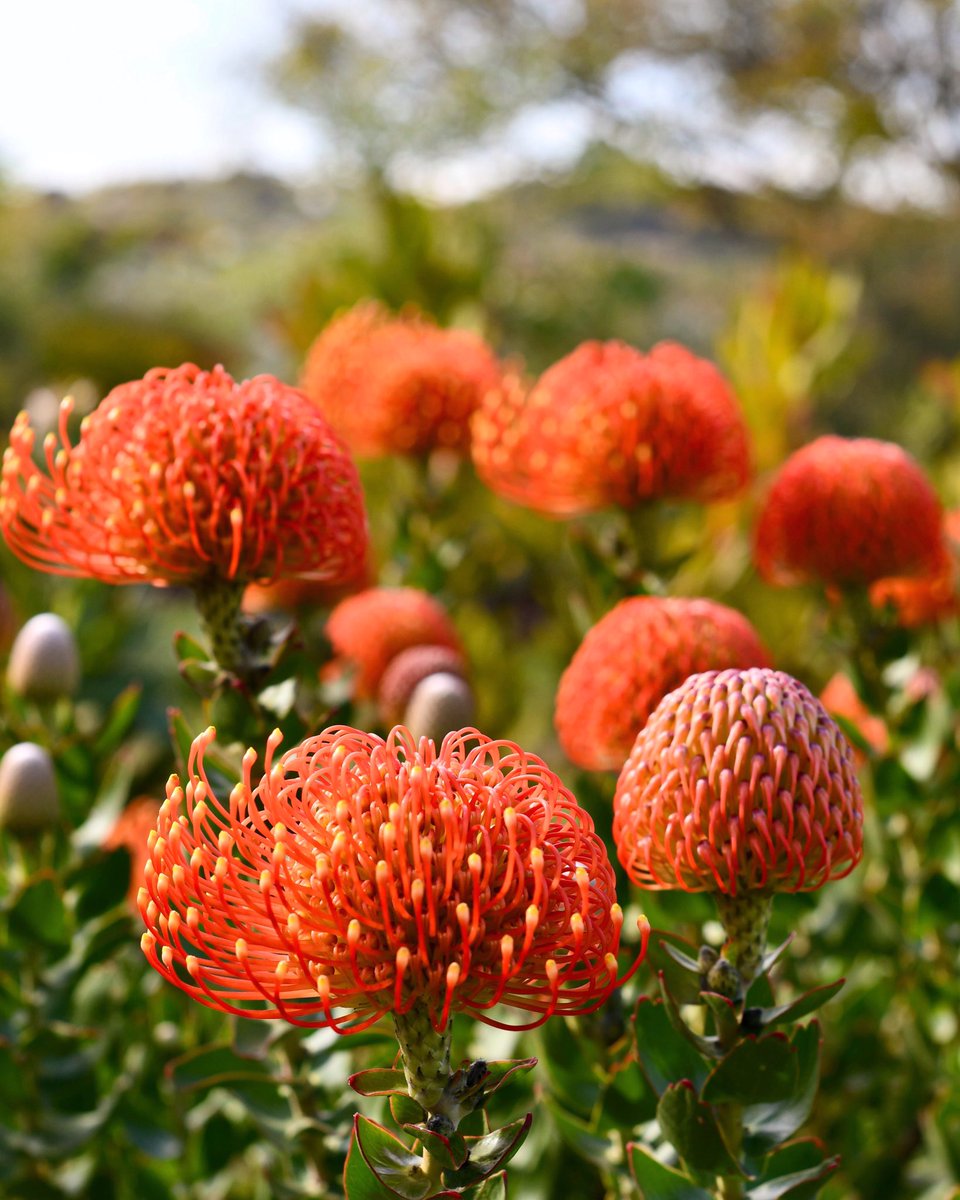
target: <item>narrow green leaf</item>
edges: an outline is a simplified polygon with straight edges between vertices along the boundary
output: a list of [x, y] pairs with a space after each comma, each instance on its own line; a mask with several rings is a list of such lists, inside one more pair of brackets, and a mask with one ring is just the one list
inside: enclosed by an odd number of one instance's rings
[[176, 1091], [188, 1091], [241, 1080], [261, 1081], [270, 1079], [270, 1069], [266, 1063], [258, 1059], [243, 1057], [229, 1044], [201, 1047], [171, 1062], [167, 1067], [167, 1073]]
[[532, 1114], [527, 1114], [524, 1118], [484, 1135], [466, 1139], [470, 1157], [458, 1171], [444, 1173], [444, 1182], [447, 1187], [461, 1189], [474, 1185], [497, 1171], [511, 1159], [523, 1143], [531, 1126]]
[[673, 1028], [682, 1035], [699, 1054], [707, 1058], [716, 1059], [720, 1057], [722, 1052], [715, 1039], [703, 1037], [693, 1032], [683, 1019], [677, 1001], [667, 986], [663, 973], [658, 977], [667, 1015]]
[[644, 996], [639, 999], [634, 1014], [637, 1053], [641, 1069], [653, 1089], [660, 1095], [668, 1085], [683, 1079], [691, 1079], [699, 1088], [707, 1077], [707, 1067], [701, 1054], [686, 1037], [680, 1038], [675, 1035], [673, 1026], [664, 1003]]
[[748, 1190], [749, 1200], [815, 1200], [821, 1189], [822, 1182], [838, 1168], [839, 1157], [826, 1160], [817, 1166], [794, 1172], [766, 1182], [762, 1182]]
[[763, 1028], [770, 1028], [793, 1021], [799, 1020], [817, 1010], [835, 996], [844, 985], [846, 979], [840, 979], [835, 982], [817, 987], [791, 1002], [783, 1005], [752, 1010], [756, 1014], [755, 1018]]
[[660, 1162], [647, 1148], [637, 1143], [628, 1143], [627, 1148], [627, 1157], [642, 1200], [710, 1200], [710, 1193], [695, 1185], [681, 1172]]
[[578, 1116], [567, 1111], [555, 1101], [548, 1099], [546, 1105], [564, 1142], [574, 1148], [580, 1156], [597, 1165], [609, 1164], [610, 1141], [596, 1131], [595, 1127]]
[[363, 1096], [386, 1096], [398, 1094], [407, 1095], [407, 1085], [404, 1071], [393, 1068], [369, 1068], [349, 1076], [347, 1082], [354, 1091]]
[[688, 1168], [702, 1181], [711, 1180], [718, 1175], [742, 1175], [742, 1170], [727, 1148], [711, 1107], [699, 1100], [693, 1084], [685, 1080], [668, 1088], [660, 1099], [657, 1114], [661, 1129]]
[[460, 1193], [464, 1200], [507, 1200], [507, 1177], [505, 1172], [500, 1172], [467, 1189]]
[[119, 693], [108, 711], [106, 719], [93, 744], [93, 751], [100, 756], [108, 755], [117, 750], [136, 719], [142, 695], [142, 687], [138, 684], [131, 684]]

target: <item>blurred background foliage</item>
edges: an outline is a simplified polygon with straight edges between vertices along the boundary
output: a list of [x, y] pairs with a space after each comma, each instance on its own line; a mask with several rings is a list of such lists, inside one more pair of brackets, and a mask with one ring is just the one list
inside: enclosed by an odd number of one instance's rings
[[[759, 487], [736, 505], [660, 511], [660, 575], [671, 593], [709, 595], [738, 607], [758, 626], [780, 665], [815, 689], [857, 660], [856, 638], [812, 588], [774, 592], [753, 575], [748, 532], [762, 480], [793, 449], [824, 431], [892, 438], [920, 457], [948, 507], [960, 506], [960, 238], [960, 10], [946, 0], [728, 2], [367, 0], [341, 16], [303, 17], [269, 74], [271, 87], [315, 117], [322, 176], [308, 186], [256, 175], [119, 186], [84, 195], [34, 194], [8, 183], [0, 192], [0, 422], [27, 404], [36, 425], [49, 428], [67, 390], [88, 410], [112, 386], [160, 364], [223, 362], [237, 378], [266, 370], [295, 382], [307, 346], [334, 313], [366, 296], [483, 332], [498, 353], [538, 372], [588, 338], [622, 338], [641, 348], [669, 336], [718, 361], [738, 391], [753, 434]], [[32, 573], [0, 550], [13, 624], [52, 608], [77, 630], [85, 672], [78, 702], [53, 712], [26, 711], [5, 697], [3, 747], [28, 735], [54, 751], [74, 830], [27, 849], [5, 837], [0, 903], [0, 1189], [13, 1200], [70, 1196], [142, 1200], [335, 1194], [353, 1102], [342, 1094], [348, 1071], [383, 1060], [388, 1042], [242, 1027], [199, 1009], [147, 972], [138, 948], [139, 922], [124, 906], [129, 858], [95, 838], [134, 794], [159, 795], [174, 763], [166, 710], [175, 706], [196, 731], [205, 713], [178, 674], [171, 646], [175, 631], [200, 632], [186, 595], [68, 582]], [[960, 945], [960, 637], [955, 622], [889, 637], [879, 664], [885, 686], [867, 700], [890, 727], [889, 749], [867, 756], [868, 862], [843, 885], [777, 905], [774, 937], [799, 930], [779, 982], [788, 992], [847, 975], [847, 987], [824, 1011], [824, 1080], [810, 1130], [844, 1160], [827, 1198], [955, 1197], [960, 1179], [960, 1039], [957, 1024]], [[448, 478], [401, 459], [362, 465], [381, 583], [420, 585], [446, 601], [468, 649], [485, 732], [513, 737], [557, 767], [607, 832], [614, 779], [566, 765], [551, 726], [556, 681], [586, 629], [635, 585], [629, 530], [615, 513], [557, 524], [491, 497], [464, 463]], [[653, 1112], [653, 1094], [636, 1071], [610, 1074], [610, 1048], [623, 1024], [606, 1029], [554, 1021], [535, 1036], [461, 1034], [490, 1056], [538, 1052], [542, 1069], [506, 1090], [504, 1119], [540, 1098], [533, 1134], [511, 1168], [512, 1195], [535, 1197], [633, 1195], [614, 1129], [641, 1131]], [[704, 898], [670, 893], [639, 897], [654, 924], [696, 942], [713, 913]], [[307, 645], [321, 652], [324, 610], [300, 613]], [[538, 140], [559, 129], [563, 151], [546, 168], [535, 152]]]

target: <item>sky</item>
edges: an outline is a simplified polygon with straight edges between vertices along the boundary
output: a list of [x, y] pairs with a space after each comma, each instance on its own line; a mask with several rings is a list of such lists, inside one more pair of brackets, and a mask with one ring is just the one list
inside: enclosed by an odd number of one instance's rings
[[289, 15], [298, 0], [0, 0], [0, 175], [42, 189], [81, 191], [109, 183], [146, 178], [217, 175], [234, 169], [250, 168], [296, 176], [317, 165], [317, 142], [306, 118], [272, 98], [263, 81], [263, 64], [282, 48]]

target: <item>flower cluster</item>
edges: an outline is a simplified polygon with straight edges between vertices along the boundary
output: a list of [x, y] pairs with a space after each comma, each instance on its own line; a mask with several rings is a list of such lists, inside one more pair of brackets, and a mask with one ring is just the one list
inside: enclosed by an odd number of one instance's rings
[[79, 441], [72, 445], [68, 431], [71, 401], [61, 405], [59, 439], [52, 433], [44, 440], [46, 474], [33, 463], [34, 435], [25, 412], [16, 417], [0, 479], [0, 525], [10, 547], [31, 566], [60, 574], [93, 577], [107, 582], [203, 585], [206, 581], [265, 582], [292, 575], [333, 582], [354, 577], [366, 556], [367, 534], [361, 487], [353, 462], [318, 410], [303, 394], [266, 375], [238, 384], [219, 366], [208, 372], [189, 364], [173, 369], [154, 369], [141, 380], [117, 386], [81, 424]]
[[491, 489], [516, 502], [555, 516], [573, 516], [616, 504], [627, 509], [647, 500], [666, 497], [709, 501], [731, 496], [745, 486], [750, 470], [746, 425], [730, 388], [714, 366], [675, 343], [660, 343], [647, 356], [620, 342], [587, 342], [550, 368], [529, 390], [517, 377], [508, 377], [501, 388], [487, 395], [473, 421], [473, 457], [478, 472]]
[[817, 699], [793, 677], [767, 668], [698, 673], [664, 697], [639, 735], [619, 779], [614, 802], [614, 836], [620, 860], [634, 882], [647, 889], [711, 890], [731, 897], [749, 891], [808, 891], [850, 872], [862, 858], [862, 800], [851, 747]]
[[364, 590], [340, 602], [328, 617], [326, 632], [335, 653], [356, 668], [354, 688], [357, 698], [369, 699], [375, 697], [385, 672], [397, 655], [411, 647], [428, 645], [447, 648], [460, 654], [461, 644], [457, 631], [443, 606], [429, 593], [413, 587], [382, 588], [378, 587]]
[[750, 622], [736, 611], [711, 600], [644, 596], [623, 600], [590, 629], [561, 678], [556, 700], [555, 723], [560, 742], [571, 761], [590, 770], [620, 769], [638, 734], [661, 698], [693, 673], [735, 666], [767, 666], [771, 662], [767, 651]]
[[874, 440], [824, 436], [795, 452], [781, 468], [766, 497], [756, 531], [755, 558], [760, 573], [771, 582], [785, 585], [815, 580], [838, 586], [865, 585], [887, 577], [936, 574], [943, 566], [944, 553], [939, 500], [921, 468], [908, 453], [895, 444]]
[[464, 330], [443, 330], [422, 317], [409, 315], [393, 318], [377, 303], [363, 303], [331, 322], [311, 346], [303, 371], [302, 386], [355, 453], [369, 458], [391, 454], [421, 454], [439, 447], [463, 452], [469, 443], [469, 418], [484, 395], [500, 383], [501, 368], [483, 340]]
[[467, 730], [449, 735], [438, 749], [397, 726], [385, 739], [340, 726], [308, 739], [275, 760], [280, 734], [269, 737], [260, 782], [253, 781], [254, 750], [244, 756], [243, 779], [224, 800], [217, 796], [204, 768], [204, 753], [215, 734], [211, 728], [193, 742], [185, 787], [172, 776], [150, 843], [140, 900], [146, 956], [164, 976], [203, 1003], [245, 1016], [276, 1017], [350, 1032], [365, 1028], [386, 1013], [426, 1012], [438, 1032], [458, 1010], [500, 1026], [489, 1010], [502, 1003], [538, 1014], [533, 1026], [553, 1013], [587, 1012], [600, 1004], [615, 984], [622, 914], [616, 902], [613, 869], [589, 817], [541, 760], [513, 745]]

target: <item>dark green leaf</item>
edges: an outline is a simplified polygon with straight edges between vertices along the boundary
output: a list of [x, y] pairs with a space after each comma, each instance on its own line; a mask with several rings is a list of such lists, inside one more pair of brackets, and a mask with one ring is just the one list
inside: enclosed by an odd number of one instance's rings
[[421, 1158], [409, 1150], [400, 1140], [376, 1122], [357, 1114], [355, 1118], [353, 1138], [348, 1151], [344, 1180], [348, 1200], [383, 1200], [384, 1195], [397, 1195], [406, 1200], [425, 1200], [432, 1190], [429, 1181], [420, 1168]]
[[817, 1166], [793, 1172], [768, 1181], [763, 1181], [749, 1189], [747, 1193], [751, 1200], [813, 1200], [819, 1195], [822, 1182], [837, 1169], [839, 1162], [838, 1157], [826, 1160]]
[[347, 1081], [350, 1087], [361, 1096], [407, 1095], [406, 1077], [403, 1071], [395, 1068], [370, 1068], [351, 1075]]
[[49, 875], [37, 875], [29, 881], [14, 901], [9, 911], [10, 931], [22, 939], [38, 941], [47, 947], [63, 947], [69, 943], [69, 933], [61, 888], [55, 878]]
[[69, 882], [77, 891], [75, 911], [78, 921], [84, 923], [109, 911], [125, 900], [130, 887], [131, 873], [131, 853], [124, 847], [119, 847], [115, 850], [105, 853], [81, 872], [74, 875]]
[[626, 1147], [630, 1168], [639, 1189], [641, 1200], [710, 1200], [711, 1193], [704, 1190], [693, 1183], [681, 1172], [660, 1162], [647, 1148], [637, 1143], [631, 1143]]
[[659, 979], [666, 1012], [671, 1025], [676, 1031], [680, 1033], [699, 1054], [705, 1057], [715, 1059], [721, 1056], [722, 1052], [715, 1039], [703, 1037], [693, 1032], [683, 1019], [677, 1000], [667, 986], [665, 976], [661, 973]]
[[598, 1133], [592, 1124], [565, 1110], [555, 1100], [547, 1099], [546, 1104], [564, 1142], [571, 1146], [580, 1156], [597, 1165], [609, 1163], [610, 1141]]
[[269, 1067], [261, 1060], [241, 1057], [231, 1045], [219, 1045], [202, 1047], [170, 1063], [166, 1069], [176, 1091], [183, 1091], [209, 1087], [239, 1080], [260, 1081], [270, 1078]]
[[746, 1106], [777, 1104], [791, 1101], [796, 1091], [798, 1071], [797, 1054], [785, 1036], [777, 1033], [762, 1038], [748, 1037], [737, 1044], [714, 1069], [702, 1088], [701, 1098], [708, 1103], [734, 1102]]
[[444, 1185], [453, 1188], [463, 1188], [471, 1186], [497, 1171], [507, 1163], [521, 1146], [529, 1131], [533, 1115], [527, 1114], [525, 1118], [509, 1124], [488, 1134], [466, 1139], [469, 1155], [468, 1160], [460, 1170], [444, 1173]]
[[707, 1068], [701, 1055], [688, 1039], [676, 1036], [664, 1003], [647, 997], [640, 997], [634, 1015], [637, 1054], [642, 1071], [659, 1096], [667, 1086], [682, 1079], [691, 1079], [700, 1087], [707, 1076]]
[[456, 1170], [463, 1166], [468, 1154], [468, 1149], [464, 1136], [456, 1131], [448, 1136], [433, 1132], [423, 1126], [407, 1127], [408, 1131], [418, 1138], [423, 1148], [429, 1151], [432, 1156], [443, 1164], [444, 1169]]
[[793, 1001], [783, 1005], [754, 1010], [761, 1027], [768, 1028], [801, 1019], [815, 1011], [835, 996], [843, 987], [845, 980], [841, 979], [814, 989]]
[[751, 1154], [762, 1155], [794, 1135], [809, 1115], [816, 1093], [819, 1069], [820, 1032], [818, 1024], [813, 1020], [809, 1025], [798, 1027], [791, 1040], [791, 1049], [796, 1055], [797, 1076], [792, 1095], [779, 1101], [752, 1106], [744, 1110], [745, 1146]]
[[133, 684], [126, 687], [116, 698], [111, 706], [104, 723], [98, 734], [93, 746], [94, 752], [100, 756], [112, 755], [119, 747], [134, 723], [139, 709], [143, 688], [138, 684]]
[[740, 1167], [727, 1148], [716, 1121], [712, 1108], [699, 1100], [693, 1084], [689, 1081], [682, 1081], [666, 1089], [660, 1100], [657, 1112], [661, 1130], [677, 1151], [685, 1165], [702, 1181], [711, 1180], [718, 1175], [733, 1175], [742, 1174]]
[[467, 1189], [460, 1193], [464, 1200], [507, 1200], [507, 1177], [505, 1171], [487, 1178], [476, 1185]]

